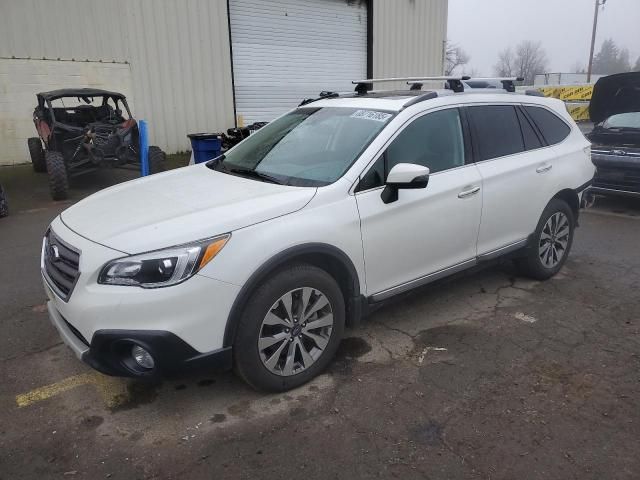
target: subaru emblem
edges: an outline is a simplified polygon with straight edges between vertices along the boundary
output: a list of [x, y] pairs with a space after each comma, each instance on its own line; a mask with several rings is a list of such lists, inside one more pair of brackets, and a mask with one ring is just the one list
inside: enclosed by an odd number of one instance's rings
[[60, 255], [58, 247], [55, 245], [51, 245], [49, 249], [49, 255], [52, 262], [56, 262], [60, 259]]
[[612, 151], [613, 154], [619, 156], [624, 156], [626, 155], [626, 151], [617, 149]]

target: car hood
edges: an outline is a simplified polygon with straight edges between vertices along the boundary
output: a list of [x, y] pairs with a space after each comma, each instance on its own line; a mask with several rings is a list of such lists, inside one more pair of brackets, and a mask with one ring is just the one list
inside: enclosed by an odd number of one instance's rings
[[592, 95], [589, 108], [591, 121], [597, 124], [616, 114], [629, 112], [640, 111], [640, 72], [632, 72], [618, 74], [600, 78], [595, 84]]
[[85, 238], [125, 253], [138, 253], [186, 243], [228, 232], [293, 212], [302, 208], [312, 199], [316, 192], [317, 188], [284, 186], [230, 175], [214, 171], [203, 165], [196, 165], [127, 182], [101, 191], [79, 202], [62, 213], [61, 220], [71, 229]]

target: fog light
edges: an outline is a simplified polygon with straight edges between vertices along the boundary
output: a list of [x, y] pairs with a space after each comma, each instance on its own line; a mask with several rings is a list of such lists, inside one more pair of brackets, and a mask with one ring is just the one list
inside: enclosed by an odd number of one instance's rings
[[137, 364], [146, 369], [153, 369], [155, 364], [152, 355], [142, 347], [138, 345], [134, 345], [131, 352], [132, 356]]

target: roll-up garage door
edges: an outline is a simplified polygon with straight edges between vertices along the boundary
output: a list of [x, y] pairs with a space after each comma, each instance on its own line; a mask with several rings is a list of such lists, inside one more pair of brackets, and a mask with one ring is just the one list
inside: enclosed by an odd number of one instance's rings
[[362, 0], [229, 0], [229, 6], [237, 121], [246, 125], [258, 121], [269, 121], [299, 104], [303, 98], [316, 97], [321, 90], [353, 91], [352, 80], [366, 78], [367, 66], [367, 2]]

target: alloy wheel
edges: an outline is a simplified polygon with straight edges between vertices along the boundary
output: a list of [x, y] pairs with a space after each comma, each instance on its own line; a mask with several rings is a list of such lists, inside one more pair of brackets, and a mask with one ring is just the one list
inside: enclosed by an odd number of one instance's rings
[[271, 373], [282, 376], [289, 376], [297, 374], [307, 369], [319, 359], [328, 345], [332, 332], [334, 323], [332, 306], [326, 295], [317, 289], [310, 287], [302, 287], [288, 292], [279, 298], [272, 306], [263, 319], [258, 340], [258, 350], [263, 364]]
[[540, 236], [539, 245], [539, 257], [543, 265], [547, 268], [553, 268], [557, 266], [564, 256], [569, 242], [570, 230], [570, 225], [568, 217], [563, 212], [556, 212], [548, 219], [543, 228]]

